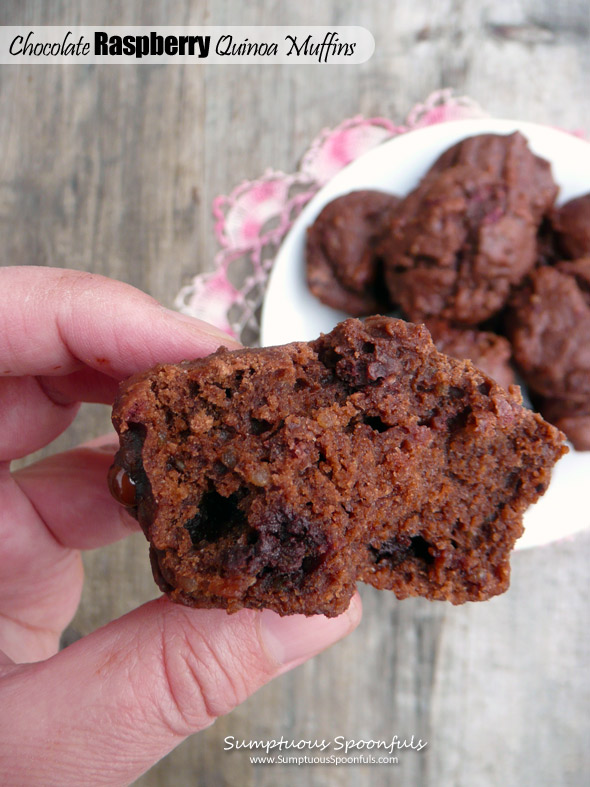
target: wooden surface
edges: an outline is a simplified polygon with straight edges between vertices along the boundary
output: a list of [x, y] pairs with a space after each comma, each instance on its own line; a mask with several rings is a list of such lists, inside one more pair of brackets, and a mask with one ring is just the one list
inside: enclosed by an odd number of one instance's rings
[[[370, 0], [360, 3], [331, 0], [315, 4], [300, 2], [191, 2], [183, 0], [100, 2], [2, 0], [1, 24], [361, 24], [373, 31], [377, 49], [368, 64], [344, 67], [274, 66], [0, 66], [0, 220], [2, 264], [35, 264], [71, 267], [116, 277], [142, 288], [170, 307], [179, 288], [197, 271], [210, 269], [215, 251], [210, 207], [212, 198], [269, 167], [291, 171], [309, 142], [322, 129], [355, 114], [384, 115], [401, 122], [410, 108], [436, 88], [449, 87], [476, 98], [491, 114], [590, 130], [590, 6], [586, 0], [429, 0]], [[359, 629], [348, 639], [305, 666], [267, 686], [237, 710], [187, 742], [138, 781], [141, 787], [211, 785], [413, 785], [431, 787], [494, 785], [589, 785], [589, 534], [564, 543], [514, 555], [512, 589], [487, 604], [459, 607], [416, 600], [400, 601], [364, 588], [365, 618]], [[387, 739], [413, 735], [429, 742], [423, 752], [401, 752], [399, 766], [252, 766], [243, 752], [223, 752], [223, 738], [260, 739], [282, 736], [289, 739], [324, 738]], [[142, 536], [86, 556], [87, 584], [73, 628], [83, 634], [155, 595]], [[68, 447], [109, 427], [107, 409], [90, 405], [52, 449]]]

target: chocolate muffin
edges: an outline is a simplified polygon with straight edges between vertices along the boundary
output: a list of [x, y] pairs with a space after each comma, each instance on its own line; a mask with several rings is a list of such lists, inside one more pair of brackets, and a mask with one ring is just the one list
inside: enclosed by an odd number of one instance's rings
[[420, 321], [435, 317], [467, 325], [474, 325], [485, 320], [501, 309], [508, 299], [512, 287], [520, 282], [536, 261], [536, 225], [530, 211], [513, 200], [514, 193], [504, 179], [468, 165], [459, 165], [445, 170], [427, 175], [417, 188], [401, 201], [390, 217], [387, 232], [379, 249], [384, 258], [385, 276], [391, 299], [398, 302], [409, 319]]
[[516, 382], [514, 371], [510, 363], [512, 353], [510, 344], [507, 339], [492, 332], [473, 329], [455, 327], [442, 320], [429, 320], [426, 325], [438, 350], [460, 360], [468, 359], [472, 361], [474, 365], [506, 389]]
[[575, 259], [590, 256], [590, 194], [586, 194], [566, 203], [562, 206], [553, 210], [550, 215], [550, 222], [557, 239], [558, 246], [562, 256], [567, 259]]
[[590, 450], [590, 398], [582, 402], [578, 402], [562, 399], [542, 399], [539, 404], [539, 409], [546, 420], [553, 424], [565, 434], [576, 450], [583, 451]]
[[550, 163], [544, 159], [533, 154], [525, 137], [519, 131], [508, 135], [488, 134], [477, 135], [458, 142], [443, 153], [431, 168], [430, 173], [435, 173], [460, 164], [474, 167], [504, 181], [511, 194], [511, 198], [515, 208], [531, 211], [535, 224], [539, 225], [543, 216], [550, 210], [557, 196], [558, 188], [553, 178]]
[[509, 553], [522, 530], [522, 511], [542, 494], [549, 481], [551, 467], [563, 452], [561, 433], [519, 404], [517, 388], [506, 392], [469, 363], [451, 359], [436, 350], [425, 327], [376, 316], [365, 322], [349, 319], [315, 341], [264, 349], [220, 350], [208, 358], [157, 367], [125, 381], [113, 409], [113, 421], [122, 442], [110, 475], [112, 492], [135, 514], [149, 540], [155, 579], [172, 600], [196, 607], [269, 608], [283, 614], [340, 614], [348, 604], [357, 579], [393, 589], [399, 597], [418, 594], [455, 603], [485, 599], [508, 588]]
[[376, 251], [376, 244], [381, 235], [388, 213], [399, 202], [395, 196], [379, 191], [366, 190], [352, 192], [336, 199], [327, 204], [307, 231], [306, 248], [306, 272], [308, 285], [312, 293], [325, 304], [354, 316], [373, 314], [388, 307], [388, 295], [383, 280], [380, 260]]
[[557, 191], [548, 163], [531, 152], [524, 137], [516, 133], [511, 135], [479, 135], [462, 141], [444, 152], [427, 173], [416, 189], [403, 199], [392, 213], [379, 250], [384, 259], [385, 276], [391, 299], [399, 304], [409, 318], [416, 321], [437, 317], [460, 324], [473, 325], [484, 321], [502, 309], [509, 297], [512, 288], [521, 282], [537, 261], [537, 231], [543, 217], [553, 204]]
[[558, 263], [555, 267], [544, 266], [532, 272], [523, 286], [514, 296], [507, 314], [507, 334], [512, 344], [514, 357], [525, 380], [532, 390], [546, 398], [567, 399], [584, 404], [590, 396], [590, 268], [590, 257], [575, 261]]

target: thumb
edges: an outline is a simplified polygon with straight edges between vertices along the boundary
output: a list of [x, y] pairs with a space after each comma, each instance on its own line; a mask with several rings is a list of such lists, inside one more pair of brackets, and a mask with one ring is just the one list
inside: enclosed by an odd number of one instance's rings
[[209, 726], [218, 716], [226, 714], [272, 678], [293, 668], [352, 631], [361, 619], [360, 598], [355, 594], [348, 610], [337, 618], [293, 616], [281, 617], [270, 611], [243, 610], [231, 616], [222, 610], [195, 610], [176, 605], [163, 598], [148, 603], [77, 642], [50, 659], [35, 664], [1, 667], [0, 694], [0, 784], [115, 785], [130, 783], [193, 732]]

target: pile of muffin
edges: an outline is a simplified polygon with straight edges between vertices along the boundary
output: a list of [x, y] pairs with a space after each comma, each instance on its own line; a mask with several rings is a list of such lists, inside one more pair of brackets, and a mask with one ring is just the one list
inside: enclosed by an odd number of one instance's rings
[[407, 320], [426, 324], [438, 349], [457, 358], [470, 360], [504, 387], [515, 382], [515, 367], [526, 384], [533, 406], [565, 433], [577, 450], [590, 450], [590, 193], [556, 208], [557, 188], [548, 162], [533, 154], [521, 133], [506, 135], [485, 134], [465, 139], [442, 154], [411, 193], [402, 198], [378, 191], [356, 191], [333, 200], [323, 209], [307, 233], [306, 252], [307, 279], [311, 292], [326, 304], [356, 317], [398, 309]]

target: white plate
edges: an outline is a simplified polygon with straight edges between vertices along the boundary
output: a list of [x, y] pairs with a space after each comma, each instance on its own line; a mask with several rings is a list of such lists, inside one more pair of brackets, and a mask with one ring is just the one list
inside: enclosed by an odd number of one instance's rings
[[[558, 201], [563, 202], [590, 191], [590, 144], [562, 131], [530, 123], [506, 120], [479, 119], [443, 123], [401, 135], [364, 154], [337, 174], [305, 207], [282, 244], [273, 267], [264, 303], [261, 325], [261, 341], [264, 346], [315, 339], [321, 332], [327, 332], [348, 315], [323, 305], [309, 291], [305, 282], [304, 251], [306, 229], [330, 200], [349, 191], [369, 188], [404, 195], [415, 186], [421, 177], [441, 153], [451, 145], [468, 136], [483, 133], [509, 133], [518, 130], [526, 136], [533, 151], [551, 162], [554, 177], [560, 188]], [[528, 511], [525, 517], [525, 533], [517, 544], [517, 548], [536, 546], [569, 536], [590, 526], [590, 512], [584, 484], [590, 482], [590, 453], [571, 450], [558, 464], [549, 489], [540, 501]]]

